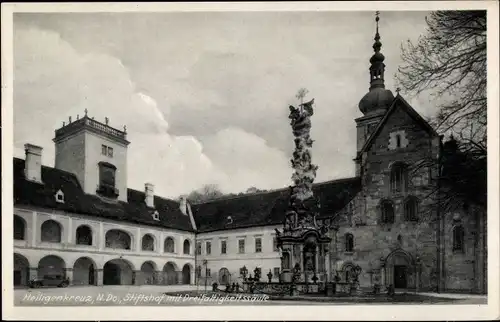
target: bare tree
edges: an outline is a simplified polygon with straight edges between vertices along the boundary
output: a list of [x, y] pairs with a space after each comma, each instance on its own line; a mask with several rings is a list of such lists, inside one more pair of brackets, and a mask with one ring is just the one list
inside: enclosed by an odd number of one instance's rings
[[187, 200], [194, 204], [200, 203], [220, 198], [220, 197], [225, 196], [224, 195], [216, 184], [207, 184], [198, 189], [194, 191], [193, 191], [187, 196]]
[[460, 138], [460, 143], [465, 145], [473, 154], [486, 156], [486, 131], [487, 119], [486, 78], [486, 11], [437, 11], [431, 13], [426, 19], [428, 28], [426, 34], [418, 39], [417, 45], [408, 40], [406, 46], [402, 45], [402, 58], [404, 62], [396, 76], [405, 93], [416, 95], [429, 90], [435, 97], [445, 102], [438, 106], [439, 110], [436, 118], [432, 121], [440, 132], [450, 131]]

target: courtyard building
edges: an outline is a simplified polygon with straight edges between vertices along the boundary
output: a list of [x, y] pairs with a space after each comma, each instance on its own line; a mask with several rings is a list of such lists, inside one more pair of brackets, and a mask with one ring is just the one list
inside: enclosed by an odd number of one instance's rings
[[[276, 230], [282, 227], [290, 195], [289, 188], [191, 204], [186, 199], [172, 200], [155, 195], [153, 183], [146, 183], [142, 192], [127, 187], [127, 133], [95, 120], [85, 113], [85, 117], [69, 122], [55, 132], [56, 159], [54, 168], [41, 165], [42, 147], [26, 144], [26, 159], [14, 158], [14, 286], [22, 286], [35, 277], [57, 275], [68, 277], [72, 285], [92, 285], [195, 284], [202, 285], [242, 283], [245, 276], [259, 274], [262, 281], [279, 282], [282, 268], [288, 269], [295, 265], [286, 253], [281, 253], [276, 240]], [[453, 140], [446, 142], [412, 107], [399, 93], [393, 94], [384, 84], [385, 58], [381, 51], [381, 38], [377, 30], [369, 70], [369, 89], [359, 102], [360, 117], [354, 120], [357, 133], [354, 177], [316, 183], [313, 190], [321, 205], [318, 219], [329, 226], [330, 243], [316, 254], [314, 266], [320, 282], [339, 281], [349, 283], [354, 267], [361, 267], [359, 278], [361, 289], [372, 289], [374, 285], [421, 291], [446, 291], [487, 293], [486, 212], [462, 200], [457, 200], [454, 209], [444, 209], [428, 192], [439, 191], [438, 177], [445, 167], [442, 160], [458, 151]]]

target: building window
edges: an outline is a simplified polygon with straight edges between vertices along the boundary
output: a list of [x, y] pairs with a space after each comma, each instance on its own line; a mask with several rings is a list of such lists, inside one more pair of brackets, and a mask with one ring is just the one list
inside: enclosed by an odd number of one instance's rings
[[108, 157], [113, 157], [113, 149], [112, 147], [108, 147], [107, 149], [107, 153]]
[[400, 148], [401, 146], [401, 136], [402, 135], [398, 134], [395, 136], [396, 140], [396, 148]]
[[184, 254], [188, 254], [189, 256], [190, 252], [190, 241], [186, 239], [183, 244], [183, 252]]
[[453, 227], [453, 251], [458, 252], [463, 252], [464, 250], [464, 228], [460, 225]]
[[354, 238], [352, 234], [350, 233], [346, 233], [345, 236], [345, 251], [348, 252], [353, 252], [354, 246]]
[[164, 252], [167, 253], [175, 253], [175, 243], [173, 238], [171, 237], [167, 237], [164, 242]]
[[201, 278], [202, 276], [202, 268], [201, 266], [197, 266], [196, 270], [196, 274], [198, 278]]
[[102, 145], [101, 150], [101, 154], [103, 155], [107, 155], [107, 147], [106, 145]]
[[239, 241], [238, 239], [238, 252], [241, 253], [245, 253], [245, 241], [244, 239], [240, 239]]
[[273, 275], [276, 279], [277, 278], [280, 276], [280, 267], [274, 267], [273, 270]]
[[274, 252], [278, 252], [279, 251], [278, 246], [278, 242], [277, 237], [273, 237], [273, 250]]
[[209, 255], [211, 254], [211, 243], [212, 242], [208, 241], [206, 243], [206, 254]]
[[142, 250], [145, 251], [154, 251], [154, 239], [151, 234], [147, 234], [143, 236], [142, 241]]
[[260, 238], [256, 238], [255, 241], [255, 252], [258, 253], [262, 252], [262, 239]]
[[210, 268], [206, 268], [206, 277], [211, 277], [211, 269]]
[[406, 221], [417, 221], [418, 219], [418, 215], [417, 217], [418, 211], [418, 202], [416, 198], [414, 197], [409, 197], [405, 202], [404, 206], [405, 218]]
[[391, 168], [390, 178], [391, 192], [394, 193], [403, 193], [406, 191], [408, 179], [408, 170], [406, 165], [402, 163], [395, 163]]
[[82, 225], [77, 228], [76, 233], [76, 244], [81, 245], [92, 245], [92, 231], [90, 227], [86, 225]]
[[226, 254], [227, 252], [227, 241], [223, 240], [221, 242], [221, 254]]
[[106, 232], [105, 237], [105, 247], [107, 248], [118, 249], [131, 250], [131, 243], [132, 245], [131, 236], [126, 232], [121, 230], [115, 229], [113, 229]]
[[60, 243], [62, 238], [62, 229], [61, 225], [57, 222], [53, 220], [46, 220], [41, 226], [41, 241], [43, 242]]
[[24, 219], [17, 215], [14, 215], [14, 239], [17, 240], [25, 240], [25, 236], [26, 224], [24, 220]]
[[110, 163], [104, 162], [99, 162], [99, 182], [98, 193], [105, 196], [110, 197], [118, 197], [118, 189], [115, 188], [115, 179], [116, 167]]
[[381, 205], [382, 218], [381, 218], [383, 223], [387, 223], [389, 224], [394, 223], [394, 208], [392, 202], [391, 202], [387, 200], [385, 201], [383, 201]]
[[197, 255], [201, 255], [202, 253], [202, 247], [201, 242], [197, 242], [196, 245], [196, 253]]

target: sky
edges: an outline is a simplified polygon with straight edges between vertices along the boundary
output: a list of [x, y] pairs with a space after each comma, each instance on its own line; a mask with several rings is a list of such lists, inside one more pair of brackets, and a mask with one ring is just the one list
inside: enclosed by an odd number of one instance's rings
[[[312, 150], [312, 161], [319, 166], [316, 182], [353, 176], [356, 145], [355, 118], [362, 116], [357, 106], [369, 86], [369, 64], [375, 30], [374, 12], [175, 12], [139, 13], [14, 13], [14, 134], [15, 156], [24, 158], [24, 143], [32, 143], [43, 147], [42, 163], [48, 166], [54, 166], [54, 131], [71, 117], [82, 116], [87, 108], [89, 116], [101, 121], [108, 116], [110, 125], [121, 130], [126, 124], [130, 144], [128, 150], [128, 187], [143, 191], [146, 181], [155, 184], [155, 194], [173, 198], [199, 188], [205, 184], [217, 184], [223, 192], [242, 192], [253, 186], [259, 189], [274, 189], [290, 186], [292, 171], [289, 160], [294, 146], [288, 115], [290, 104], [297, 105], [296, 93], [301, 88], [308, 88], [307, 99], [315, 99], [311, 136], [315, 140]], [[408, 40], [416, 41], [425, 31], [425, 12], [381, 12], [380, 28], [382, 51], [386, 58], [386, 87], [394, 92], [397, 86], [393, 77], [401, 61], [399, 48]], [[426, 117], [432, 116], [436, 111], [429, 96], [405, 97], [419, 113]]]

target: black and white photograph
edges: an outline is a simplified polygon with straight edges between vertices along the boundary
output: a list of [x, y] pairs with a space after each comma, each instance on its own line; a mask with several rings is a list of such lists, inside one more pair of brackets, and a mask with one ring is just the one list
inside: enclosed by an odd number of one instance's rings
[[3, 303], [9, 307], [9, 317], [61, 318], [62, 311], [68, 319], [143, 318], [161, 315], [161, 319], [391, 319], [495, 319], [498, 315], [498, 201], [498, 1], [446, 2], [423, 3], [359, 2], [285, 3], [214, 3], [2, 4], [2, 139]]

